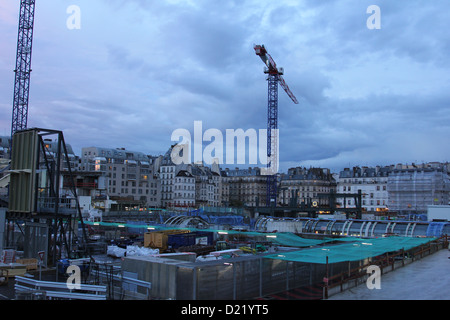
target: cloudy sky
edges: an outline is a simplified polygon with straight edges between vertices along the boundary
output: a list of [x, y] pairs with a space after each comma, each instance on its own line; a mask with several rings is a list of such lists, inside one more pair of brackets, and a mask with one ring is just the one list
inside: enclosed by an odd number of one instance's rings
[[[429, 161], [450, 161], [450, 34], [447, 29], [450, 12], [448, 1], [376, 0], [289, 0], [270, 1], [249, 0], [38, 0], [36, 9], [28, 126], [62, 130], [67, 141], [79, 155], [83, 146], [121, 147], [154, 155], [165, 153], [171, 143], [171, 133], [181, 127], [193, 132], [194, 121], [202, 121], [203, 129], [265, 129], [267, 120], [267, 83], [262, 61], [254, 54], [253, 44], [264, 44], [278, 65], [285, 68], [284, 79], [300, 102], [295, 105], [280, 87], [279, 94], [280, 166], [283, 172], [293, 166], [321, 166], [337, 171], [356, 165], [382, 165]], [[18, 0], [0, 0], [0, 135], [10, 135], [19, 4]], [[366, 8], [377, 4], [381, 13], [381, 29], [368, 29], [367, 20], [371, 17]], [[66, 26], [72, 15], [67, 10], [72, 4], [80, 8], [80, 29], [71, 29]]]

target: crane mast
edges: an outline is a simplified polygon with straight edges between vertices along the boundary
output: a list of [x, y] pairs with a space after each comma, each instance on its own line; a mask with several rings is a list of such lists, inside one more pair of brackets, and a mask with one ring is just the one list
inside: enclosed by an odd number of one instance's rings
[[26, 129], [27, 128], [28, 108], [30, 81], [32, 49], [33, 35], [35, 6], [35, 0], [21, 0], [20, 5], [20, 11], [18, 33], [15, 73], [14, 93], [11, 130], [11, 141], [15, 132]]
[[279, 83], [294, 103], [298, 105], [298, 101], [287, 85], [282, 76], [284, 72], [283, 68], [278, 68], [275, 62], [263, 45], [255, 45], [254, 48], [256, 55], [258, 55], [266, 66], [264, 73], [268, 74], [268, 107], [267, 130], [267, 183], [266, 206], [276, 206], [277, 196], [277, 175], [276, 175], [278, 163], [278, 85]]

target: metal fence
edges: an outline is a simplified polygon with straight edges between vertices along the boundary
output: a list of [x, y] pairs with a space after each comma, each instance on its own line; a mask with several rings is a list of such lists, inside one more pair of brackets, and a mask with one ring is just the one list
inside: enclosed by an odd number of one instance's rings
[[[255, 255], [253, 256], [243, 256], [230, 259], [221, 259], [209, 261], [197, 262], [177, 261], [170, 259], [166, 259], [146, 257], [135, 257], [125, 258], [122, 265], [122, 271], [144, 281], [151, 283], [150, 298], [155, 299], [196, 300], [237, 300], [262, 298], [277, 293], [301, 288], [305, 293], [302, 297], [306, 299], [319, 299], [323, 297], [322, 291], [323, 278], [326, 272], [326, 266], [322, 264], [305, 263], [264, 258], [264, 256]], [[329, 266], [331, 274], [342, 272], [348, 268], [348, 263], [336, 263]], [[352, 268], [358, 263], [351, 263]]]
[[88, 281], [92, 283], [105, 285], [107, 289], [106, 293], [108, 300], [148, 300], [150, 297], [151, 283], [133, 278], [132, 275], [128, 276], [126, 271], [123, 271], [120, 266], [118, 266], [108, 263], [91, 263], [89, 269], [89, 274]]
[[150, 258], [125, 258], [122, 268], [139, 279], [152, 283], [152, 287], [149, 291], [149, 298], [156, 299], [199, 300], [234, 300], [274, 298], [313, 299], [327, 299], [328, 291], [335, 288], [343, 290], [349, 285], [361, 283], [367, 274], [366, 270], [368, 265], [377, 264], [386, 272], [403, 264], [404, 265], [424, 255], [435, 251], [437, 247], [442, 247], [442, 242], [439, 245], [432, 243], [417, 247], [410, 250], [384, 254], [375, 258], [366, 259], [358, 261], [348, 261], [325, 264], [293, 261], [269, 258], [258, 255], [199, 262], [175, 261], [170, 259]]

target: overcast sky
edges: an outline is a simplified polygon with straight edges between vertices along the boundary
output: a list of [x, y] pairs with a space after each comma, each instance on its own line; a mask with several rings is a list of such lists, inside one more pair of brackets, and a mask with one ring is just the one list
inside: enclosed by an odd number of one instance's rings
[[[300, 103], [295, 105], [279, 87], [280, 171], [295, 166], [327, 167], [335, 171], [358, 165], [384, 165], [428, 161], [450, 161], [450, 33], [448, 27], [449, 1], [375, 0], [281, 0], [277, 1], [243, 0], [38, 0], [36, 6], [28, 127], [63, 130], [66, 142], [80, 155], [82, 146], [119, 147], [155, 155], [165, 153], [171, 144], [171, 134], [175, 129], [184, 128], [193, 132], [194, 120], [202, 121], [204, 129], [265, 129], [267, 120], [267, 83], [262, 61], [254, 54], [253, 44], [263, 44], [279, 66], [284, 67], [284, 79]], [[19, 6], [18, 0], [0, 0], [0, 135], [10, 135]], [[381, 29], [368, 29], [367, 22], [372, 14], [366, 12], [369, 5], [378, 5], [381, 12]], [[72, 16], [66, 10], [71, 4], [80, 7], [81, 29], [68, 29], [67, 20]]]

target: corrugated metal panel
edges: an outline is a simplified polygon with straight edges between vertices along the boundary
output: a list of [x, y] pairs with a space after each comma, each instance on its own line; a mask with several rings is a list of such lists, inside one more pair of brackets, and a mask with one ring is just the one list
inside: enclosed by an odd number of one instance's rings
[[38, 135], [36, 131], [25, 131], [16, 133], [13, 138], [11, 164], [10, 196], [9, 201], [9, 211], [19, 213], [30, 213], [35, 212], [36, 186], [36, 169], [39, 143], [38, 142]]

